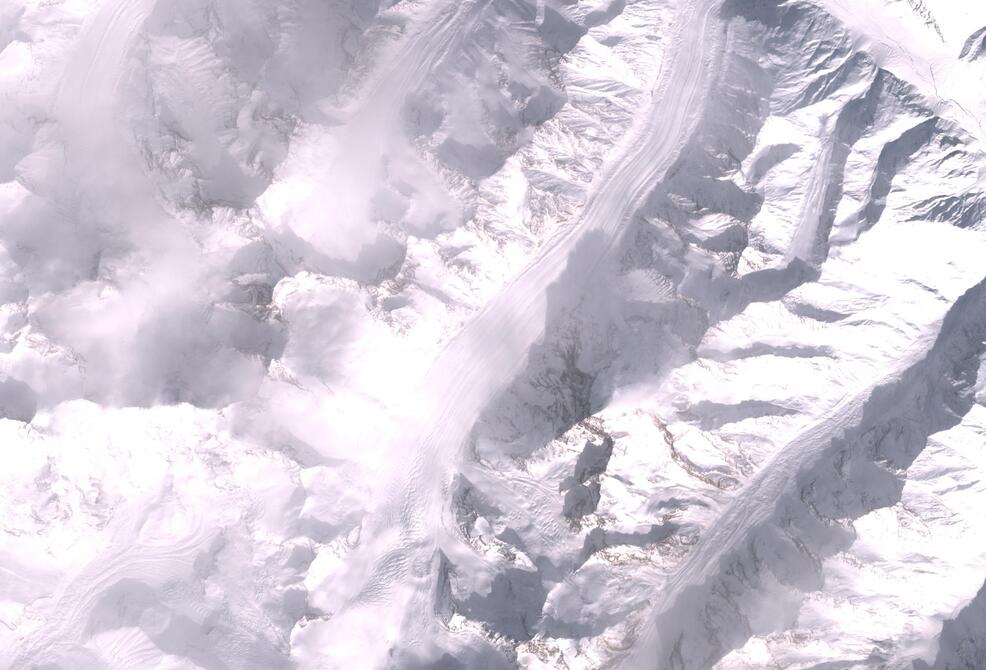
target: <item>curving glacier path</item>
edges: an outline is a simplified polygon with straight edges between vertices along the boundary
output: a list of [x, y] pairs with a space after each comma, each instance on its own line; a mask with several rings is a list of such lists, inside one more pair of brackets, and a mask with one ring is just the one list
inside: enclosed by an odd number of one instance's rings
[[[367, 660], [369, 667], [384, 663], [392, 645], [415, 647], [434, 637], [434, 584], [440, 552], [455, 554], [455, 531], [444, 520], [449, 474], [457, 468], [467, 438], [485, 405], [522, 369], [529, 348], [544, 334], [548, 287], [557, 281], [578, 248], [581, 284], [561, 287], [570, 300], [577, 300], [596, 266], [606, 255], [647, 194], [673, 164], [701, 117], [704, 101], [718, 65], [722, 35], [718, 18], [718, 1], [698, 0], [680, 6], [674, 33], [677, 38], [653, 79], [648, 104], [621, 143], [615, 148], [591, 186], [581, 217], [547, 244], [538, 257], [492, 300], [449, 342], [430, 369], [414, 397], [398, 413], [387, 439], [392, 445], [394, 479], [380, 483], [387, 501], [362, 531], [356, 554], [346, 559], [352, 570], [364, 571], [357, 588], [326, 625], [332, 629], [317, 636], [322, 658], [327, 653], [341, 660], [360, 647], [379, 650], [379, 657]], [[432, 63], [447, 47], [461, 19], [474, 3], [463, 3], [450, 18], [440, 18], [409, 42], [410, 53], [400, 54], [401, 63]], [[412, 82], [418, 69], [398, 68], [399, 80]]]

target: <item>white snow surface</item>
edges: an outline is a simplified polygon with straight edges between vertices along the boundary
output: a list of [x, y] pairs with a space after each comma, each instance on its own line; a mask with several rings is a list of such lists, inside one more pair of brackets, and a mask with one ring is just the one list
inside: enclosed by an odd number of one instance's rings
[[986, 669], [986, 450], [986, 4], [950, 0], [7, 0], [0, 4], [0, 488], [0, 667], [20, 670], [525, 669]]

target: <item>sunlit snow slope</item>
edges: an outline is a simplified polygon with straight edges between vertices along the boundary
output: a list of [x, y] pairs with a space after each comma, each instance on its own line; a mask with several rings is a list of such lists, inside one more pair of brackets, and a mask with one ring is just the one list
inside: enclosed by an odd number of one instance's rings
[[981, 669], [986, 660], [986, 403], [986, 4], [900, 0], [5, 0], [0, 11], [0, 511], [0, 667], [21, 670], [507, 669]]

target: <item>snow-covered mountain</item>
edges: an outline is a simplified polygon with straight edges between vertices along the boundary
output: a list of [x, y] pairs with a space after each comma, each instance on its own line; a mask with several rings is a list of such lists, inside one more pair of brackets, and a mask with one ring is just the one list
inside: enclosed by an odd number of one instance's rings
[[986, 268], [986, 3], [940, 0], [4, 0], [0, 8], [0, 667], [22, 670], [502, 669], [986, 669]]

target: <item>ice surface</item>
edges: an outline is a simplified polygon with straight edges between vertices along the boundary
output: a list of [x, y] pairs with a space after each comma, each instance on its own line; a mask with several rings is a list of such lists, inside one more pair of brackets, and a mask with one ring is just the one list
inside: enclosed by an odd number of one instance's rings
[[687, 670], [986, 667], [986, 552], [982, 548], [986, 413], [986, 4], [908, 0], [7, 0], [0, 4], [0, 517], [0, 666], [19, 670], [607, 668]]

